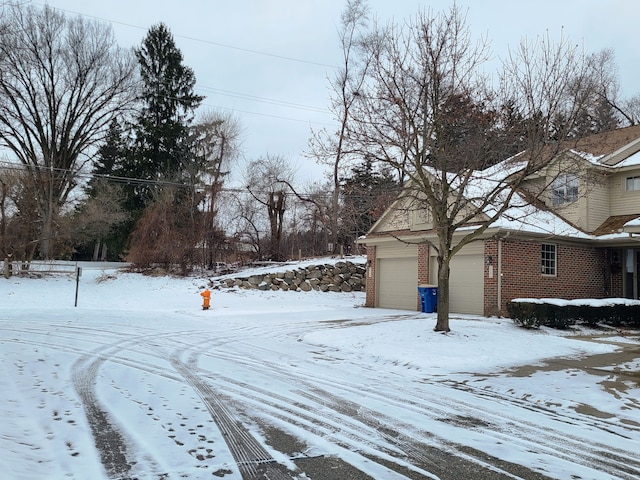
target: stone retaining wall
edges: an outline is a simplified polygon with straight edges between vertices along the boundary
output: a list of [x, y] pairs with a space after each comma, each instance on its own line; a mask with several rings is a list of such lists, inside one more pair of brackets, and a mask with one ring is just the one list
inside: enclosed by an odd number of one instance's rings
[[239, 277], [223, 279], [216, 282], [219, 286], [229, 288], [235, 287], [264, 290], [321, 291], [344, 292], [365, 291], [365, 266], [346, 261], [333, 264], [314, 265], [286, 271], [261, 275], [254, 275], [247, 277]]

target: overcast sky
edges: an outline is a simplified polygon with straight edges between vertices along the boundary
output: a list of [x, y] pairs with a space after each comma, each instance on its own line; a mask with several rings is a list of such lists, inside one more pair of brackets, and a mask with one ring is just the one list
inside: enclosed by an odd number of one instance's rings
[[[298, 182], [305, 183], [322, 175], [321, 169], [311, 160], [304, 157], [310, 130], [333, 125], [333, 119], [326, 109], [328, 104], [328, 79], [342, 58], [336, 35], [345, 0], [49, 0], [48, 4], [69, 14], [80, 14], [110, 22], [121, 47], [139, 46], [149, 27], [160, 22], [167, 24], [184, 56], [184, 63], [194, 69], [197, 80], [197, 92], [207, 96], [202, 108], [234, 112], [244, 129], [243, 152], [248, 161], [266, 154], [281, 155], [299, 167]], [[640, 0], [458, 0], [458, 5], [467, 11], [468, 24], [475, 35], [487, 34], [496, 57], [504, 55], [509, 46], [516, 46], [524, 35], [532, 39], [548, 30], [553, 38], [559, 38], [561, 30], [589, 53], [610, 47], [615, 51], [623, 93], [629, 96], [640, 92], [640, 86], [637, 81], [640, 68], [640, 51], [637, 38]], [[452, 4], [452, 0], [368, 0], [372, 13], [383, 21], [392, 18], [401, 21], [414, 15], [422, 8], [430, 7], [435, 11], [447, 10]], [[32, 1], [35, 6], [46, 2]]]

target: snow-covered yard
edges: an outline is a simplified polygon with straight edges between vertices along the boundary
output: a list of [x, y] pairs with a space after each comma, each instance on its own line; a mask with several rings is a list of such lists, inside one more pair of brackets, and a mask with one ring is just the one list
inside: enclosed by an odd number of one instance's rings
[[561, 479], [637, 478], [640, 474], [639, 360], [634, 357], [639, 341], [633, 332], [590, 332], [589, 338], [575, 339], [570, 332], [520, 329], [509, 319], [453, 316], [449, 335], [434, 333], [435, 315], [415, 312], [363, 308], [364, 293], [277, 292], [233, 289], [212, 291], [212, 309], [202, 311], [200, 293], [207, 282], [201, 278], [150, 277], [85, 266], [79, 287], [78, 306], [74, 308], [75, 276], [0, 279], [0, 450], [0, 477], [8, 479], [193, 478], [257, 478], [270, 468], [270, 478], [321, 478], [305, 471], [308, 459], [339, 462], [376, 479], [427, 478], [457, 478], [433, 458], [449, 456], [477, 468], [478, 478], [534, 478], [525, 472]]

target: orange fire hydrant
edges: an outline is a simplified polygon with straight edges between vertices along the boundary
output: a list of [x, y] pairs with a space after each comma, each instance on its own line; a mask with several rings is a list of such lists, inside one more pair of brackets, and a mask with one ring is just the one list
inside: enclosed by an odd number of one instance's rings
[[209, 290], [205, 289], [204, 291], [199, 294], [203, 297], [203, 301], [202, 310], [206, 310], [210, 308], [210, 298], [211, 294]]

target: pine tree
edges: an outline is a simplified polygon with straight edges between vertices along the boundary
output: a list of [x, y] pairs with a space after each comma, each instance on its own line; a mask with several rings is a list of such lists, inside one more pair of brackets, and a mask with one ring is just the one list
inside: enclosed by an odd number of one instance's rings
[[130, 202], [136, 210], [146, 207], [152, 199], [153, 183], [161, 180], [180, 181], [183, 169], [193, 160], [189, 128], [194, 116], [194, 112], [204, 98], [194, 93], [196, 79], [193, 70], [183, 64], [183, 57], [166, 25], [161, 23], [150, 28], [140, 48], [135, 51], [139, 63], [142, 86], [141, 98], [143, 105], [134, 125], [135, 144], [133, 153], [129, 157], [125, 169], [132, 177], [147, 180], [148, 184], [138, 185]]
[[[161, 23], [151, 27], [140, 48], [135, 51], [139, 64], [142, 87], [142, 107], [133, 127], [134, 145], [132, 153], [126, 157], [125, 173], [137, 180], [128, 193], [128, 202], [132, 209], [136, 224], [132, 232], [128, 259], [138, 266], [143, 268], [153, 263], [179, 262], [181, 271], [186, 271], [195, 261], [195, 246], [201, 239], [201, 213], [197, 207], [202, 200], [194, 185], [202, 166], [195, 152], [193, 141], [192, 126], [195, 111], [204, 97], [194, 94], [195, 76], [193, 70], [183, 64], [183, 57], [166, 25]], [[159, 214], [163, 220], [162, 240], [155, 231], [149, 231], [148, 226], [157, 223]], [[164, 243], [164, 248], [157, 248]], [[171, 253], [168, 257], [166, 248]]]
[[92, 178], [89, 182], [86, 190], [89, 197], [95, 197], [97, 185], [106, 177], [111, 176], [118, 176], [122, 174], [122, 170], [126, 157], [129, 153], [130, 149], [124, 134], [124, 130], [118, 119], [113, 119], [110, 125], [103, 142], [97, 151], [97, 155], [92, 167]]
[[367, 158], [362, 164], [354, 167], [350, 176], [344, 179], [342, 187], [343, 192], [342, 223], [341, 241], [347, 246], [360, 236], [366, 234], [373, 225], [397, 196], [399, 185], [397, 181], [388, 170], [376, 171], [371, 160]]
[[127, 213], [132, 210], [125, 200], [130, 197], [124, 193], [134, 187], [130, 184], [123, 183], [123, 166], [131, 150], [130, 142], [120, 121], [115, 117], [110, 124], [104, 139], [98, 150], [92, 166], [92, 177], [85, 188], [86, 197], [79, 203], [72, 217], [74, 244], [77, 258], [98, 260], [99, 250], [111, 260], [121, 259], [133, 226], [132, 217]]

